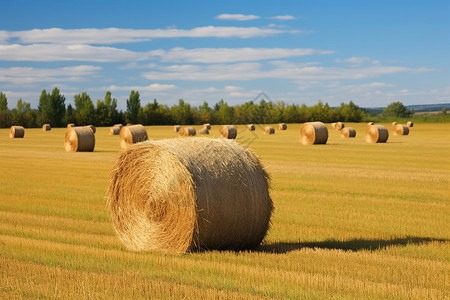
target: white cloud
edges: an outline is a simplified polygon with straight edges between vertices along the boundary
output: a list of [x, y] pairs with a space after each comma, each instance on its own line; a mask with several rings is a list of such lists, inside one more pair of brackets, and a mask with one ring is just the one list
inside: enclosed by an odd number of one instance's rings
[[133, 90], [140, 91], [149, 91], [156, 92], [170, 90], [176, 88], [176, 86], [171, 84], [161, 84], [155, 83], [147, 86], [122, 86], [110, 85], [112, 86], [102, 88], [103, 90], [118, 91], [129, 91]]
[[348, 63], [357, 66], [365, 64], [379, 65], [381, 63], [377, 60], [374, 60], [368, 57], [350, 57], [352, 58], [342, 59], [336, 59], [335, 61], [338, 63]]
[[224, 20], [245, 21], [258, 19], [261, 17], [254, 15], [235, 14], [223, 14], [216, 16], [215, 19]]
[[295, 17], [290, 15], [280, 15], [278, 16], [268, 17], [268, 19], [284, 20], [295, 20]]

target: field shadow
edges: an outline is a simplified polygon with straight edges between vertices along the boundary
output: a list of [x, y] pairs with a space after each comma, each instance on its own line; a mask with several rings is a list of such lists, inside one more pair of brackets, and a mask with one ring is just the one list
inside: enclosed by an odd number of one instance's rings
[[373, 251], [383, 249], [390, 246], [397, 246], [418, 245], [436, 242], [446, 242], [450, 241], [446, 239], [441, 239], [421, 237], [406, 237], [404, 238], [397, 238], [388, 240], [378, 239], [354, 239], [345, 241], [329, 240], [313, 242], [286, 243], [282, 242], [270, 244], [264, 244], [255, 249], [254, 252], [272, 253], [281, 254], [305, 248], [334, 249], [349, 251], [371, 250]]

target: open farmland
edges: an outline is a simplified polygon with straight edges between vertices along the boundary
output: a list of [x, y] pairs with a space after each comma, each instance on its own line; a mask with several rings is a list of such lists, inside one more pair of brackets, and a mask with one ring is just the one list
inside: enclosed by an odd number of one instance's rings
[[[343, 139], [328, 123], [329, 137], [326, 145], [302, 146], [299, 142], [299, 124], [288, 124], [287, 131], [276, 131], [274, 135], [265, 135], [259, 125], [252, 134], [239, 125], [237, 141], [253, 149], [272, 176], [272, 196], [275, 208], [271, 229], [263, 245], [251, 252], [211, 251], [178, 255], [149, 252], [139, 253], [127, 251], [114, 234], [105, 202], [109, 172], [120, 148], [118, 136], [108, 136], [108, 128], [97, 128], [95, 152], [91, 153], [66, 153], [63, 145], [65, 129], [53, 128], [49, 133], [38, 129], [26, 129], [25, 139], [9, 139], [7, 129], [0, 129], [0, 299], [40, 298], [237, 298], [350, 299], [354, 298], [441, 299], [450, 297], [450, 124], [415, 124], [408, 136], [392, 136], [391, 124], [383, 124], [391, 131], [387, 144], [368, 144], [363, 141], [367, 124], [345, 124], [356, 129], [356, 139]], [[147, 126], [150, 139], [177, 137], [170, 126]], [[211, 137], [217, 137], [219, 126], [212, 126]]]

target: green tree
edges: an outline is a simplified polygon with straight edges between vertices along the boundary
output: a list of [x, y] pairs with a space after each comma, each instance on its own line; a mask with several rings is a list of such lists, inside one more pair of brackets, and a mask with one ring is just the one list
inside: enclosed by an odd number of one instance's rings
[[413, 112], [412, 111], [407, 109], [402, 103], [398, 101], [399, 102], [393, 102], [386, 107], [383, 111], [382, 113], [382, 117], [387, 118], [407, 118], [412, 116]]
[[75, 109], [76, 107], [75, 116], [78, 125], [81, 125], [96, 124], [95, 119], [95, 111], [94, 106], [90, 97], [84, 91], [82, 94], [78, 94], [74, 95]]
[[8, 109], [8, 104], [6, 95], [1, 92], [0, 93], [0, 111], [7, 111]]
[[65, 114], [65, 118], [64, 116], [63, 121], [65, 124], [76, 123], [75, 111], [74, 110], [71, 104], [70, 103], [67, 107]]
[[63, 120], [65, 116], [65, 97], [60, 93], [59, 89], [55, 87], [50, 95], [48, 94], [45, 89], [42, 92], [39, 100], [39, 104], [38, 108], [39, 112], [39, 123], [49, 123], [53, 126], [59, 127], [63, 125]]
[[6, 95], [0, 92], [0, 128], [6, 128], [11, 126], [12, 124], [12, 118], [11, 113], [8, 109], [8, 106], [7, 99]]
[[23, 126], [27, 128], [34, 127], [36, 126], [36, 114], [31, 108], [30, 103], [26, 102], [19, 98], [16, 108], [12, 110], [12, 120], [13, 124], [15, 124]]
[[136, 91], [132, 90], [130, 94], [129, 99], [127, 99], [127, 121], [128, 121], [134, 124], [138, 122], [138, 116], [140, 109], [141, 111], [140, 96], [138, 91]]
[[123, 123], [119, 116], [119, 112], [117, 110], [117, 100], [111, 97], [111, 92], [107, 90], [105, 97], [103, 101], [99, 99], [97, 102], [96, 112], [97, 120], [97, 124], [100, 126], [109, 126], [118, 123]]
[[184, 125], [193, 124], [193, 118], [190, 105], [183, 100], [184, 99], [179, 99], [179, 101], [178, 105], [176, 105], [172, 106], [171, 111], [173, 121], [177, 124]]

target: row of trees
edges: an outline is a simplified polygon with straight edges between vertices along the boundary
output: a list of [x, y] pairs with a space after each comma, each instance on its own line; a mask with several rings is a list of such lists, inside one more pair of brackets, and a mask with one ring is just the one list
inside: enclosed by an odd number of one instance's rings
[[210, 123], [217, 124], [244, 124], [248, 123], [265, 124], [282, 122], [291, 123], [301, 123], [309, 121], [336, 122], [334, 121], [357, 122], [365, 120], [366, 112], [351, 101], [347, 104], [343, 103], [338, 108], [332, 108], [327, 104], [320, 101], [315, 105], [311, 106], [291, 104], [287, 104], [281, 101], [275, 102], [262, 100], [258, 103], [250, 101], [239, 105], [231, 106], [221, 100], [211, 107], [206, 101], [198, 107], [194, 107], [180, 99], [177, 105], [169, 106], [158, 103], [156, 99], [142, 107], [139, 91], [131, 91], [130, 95], [126, 102], [126, 112], [117, 110], [117, 100], [111, 96], [111, 92], [106, 92], [104, 99], [98, 99], [95, 107], [89, 95], [83, 92], [74, 96], [75, 108], [70, 103], [66, 108], [64, 95], [55, 87], [51, 93], [43, 89], [39, 101], [38, 109], [32, 109], [28, 103], [19, 98], [16, 108], [9, 110], [6, 95], [0, 92], [0, 127], [8, 127], [14, 124], [30, 127], [39, 127], [46, 123], [56, 127], [62, 127], [69, 123], [80, 125], [92, 124], [98, 126], [110, 126], [117, 123], [140, 123], [145, 125], [196, 124]]

